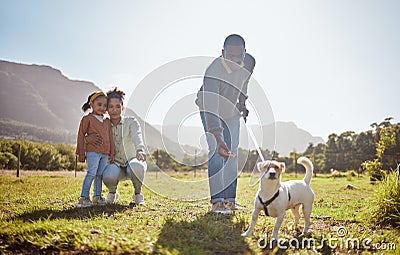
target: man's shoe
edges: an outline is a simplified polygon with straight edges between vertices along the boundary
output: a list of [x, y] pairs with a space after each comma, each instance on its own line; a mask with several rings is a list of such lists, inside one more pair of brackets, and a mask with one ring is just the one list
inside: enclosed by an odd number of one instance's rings
[[105, 205], [106, 203], [106, 202], [103, 198], [102, 196], [96, 196], [94, 197], [93, 198], [93, 204], [98, 205]]
[[230, 214], [234, 213], [230, 209], [225, 207], [224, 202], [216, 202], [215, 204], [214, 202], [211, 208], [211, 212], [223, 214]]
[[231, 210], [246, 210], [248, 209], [244, 207], [239, 205], [239, 204], [233, 202], [225, 201], [224, 203], [226, 208], [229, 208]]
[[136, 205], [144, 205], [145, 201], [144, 203], [144, 198], [143, 194], [137, 194], [135, 195], [134, 196], [134, 200]]
[[87, 197], [80, 197], [77, 205], [77, 208], [80, 208], [89, 207], [93, 205], [89, 198]]
[[117, 192], [113, 193], [108, 193], [106, 200], [105, 199], [106, 204], [110, 204], [115, 203], [119, 196], [119, 193]]

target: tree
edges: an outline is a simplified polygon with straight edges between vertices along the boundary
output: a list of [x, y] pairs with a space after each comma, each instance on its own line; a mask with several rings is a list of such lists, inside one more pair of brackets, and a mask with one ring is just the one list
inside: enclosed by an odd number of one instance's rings
[[339, 152], [337, 144], [337, 138], [338, 138], [337, 134], [334, 133], [328, 136], [328, 140], [325, 151], [325, 171], [328, 171], [333, 168], [336, 168], [337, 164], [337, 157]]
[[353, 135], [356, 134], [352, 131], [346, 131], [339, 135], [337, 140], [336, 142], [338, 149], [337, 159], [336, 166], [337, 169], [346, 170], [352, 167], [352, 160], [354, 159], [353, 146], [352, 148], [353, 139]]
[[376, 144], [376, 158], [373, 160], [368, 160], [362, 163], [362, 167], [371, 175], [371, 181], [375, 181], [376, 179], [381, 180], [382, 178], [384, 166], [384, 154], [386, 150], [391, 149], [397, 146], [397, 135], [398, 125], [394, 125], [390, 123], [392, 118], [387, 118], [378, 125], [374, 122], [371, 126], [375, 128], [375, 134], [380, 138]]
[[354, 141], [354, 147], [356, 162], [357, 168], [361, 167], [361, 163], [369, 159], [373, 159], [375, 154], [375, 141], [374, 136], [372, 131], [370, 130], [371, 131], [362, 132], [358, 135]]
[[176, 163], [174, 159], [174, 155], [170, 154], [163, 150], [158, 150], [160, 149], [156, 150], [151, 154], [151, 157], [159, 168], [164, 170], [171, 169], [178, 170], [176, 169], [175, 169]]

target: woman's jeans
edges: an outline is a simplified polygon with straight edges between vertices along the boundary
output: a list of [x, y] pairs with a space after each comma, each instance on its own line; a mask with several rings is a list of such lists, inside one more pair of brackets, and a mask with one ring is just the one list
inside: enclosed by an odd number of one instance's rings
[[95, 152], [86, 152], [86, 156], [87, 172], [83, 182], [82, 188], [81, 197], [85, 197], [89, 198], [90, 194], [90, 188], [94, 179], [94, 197], [101, 196], [102, 190], [102, 175], [108, 161], [108, 155]]
[[130, 180], [134, 186], [135, 194], [140, 194], [142, 191], [142, 185], [144, 181], [145, 173], [147, 169], [147, 165], [146, 162], [139, 161], [136, 159], [132, 159], [129, 163], [127, 167], [121, 167], [114, 163], [107, 165], [103, 173], [103, 180], [110, 193], [116, 193], [119, 181]]
[[211, 199], [211, 203], [221, 202], [225, 200], [231, 202], [235, 202], [236, 198], [238, 167], [238, 149], [239, 143], [240, 121], [240, 116], [235, 116], [224, 121], [221, 120], [223, 131], [223, 139], [228, 147], [237, 157], [225, 159], [219, 155], [216, 145], [216, 141], [214, 136], [208, 132], [205, 120], [204, 112], [200, 111], [200, 115], [206, 135], [209, 149], [208, 158], [208, 171]]

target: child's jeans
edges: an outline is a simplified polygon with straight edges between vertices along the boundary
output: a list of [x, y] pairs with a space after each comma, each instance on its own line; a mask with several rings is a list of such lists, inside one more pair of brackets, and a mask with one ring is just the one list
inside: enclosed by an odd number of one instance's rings
[[89, 197], [90, 187], [94, 179], [94, 196], [101, 196], [102, 190], [102, 175], [108, 161], [108, 155], [95, 152], [87, 152], [86, 154], [87, 172], [83, 182], [82, 188], [81, 197]]

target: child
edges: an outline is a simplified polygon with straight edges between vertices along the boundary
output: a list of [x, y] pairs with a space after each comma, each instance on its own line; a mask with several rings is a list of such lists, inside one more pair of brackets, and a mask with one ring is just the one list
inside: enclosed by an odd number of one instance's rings
[[[105, 200], [101, 197], [102, 187], [102, 174], [107, 164], [109, 154], [110, 156], [110, 162], [114, 162], [114, 147], [112, 135], [110, 119], [104, 117], [107, 107], [107, 95], [103, 92], [95, 92], [88, 97], [88, 101], [81, 107], [84, 112], [90, 108], [92, 108], [92, 112], [82, 118], [80, 123], [77, 140], [77, 147], [76, 152], [79, 162], [85, 162], [86, 158], [87, 168], [87, 172], [83, 182], [81, 196], [77, 205], [77, 207], [87, 207], [92, 205], [89, 196], [90, 188], [94, 179], [94, 189], [93, 204], [105, 205]], [[97, 134], [101, 136], [103, 142], [99, 145], [89, 144], [85, 143], [85, 136], [90, 135], [91, 134]]]

